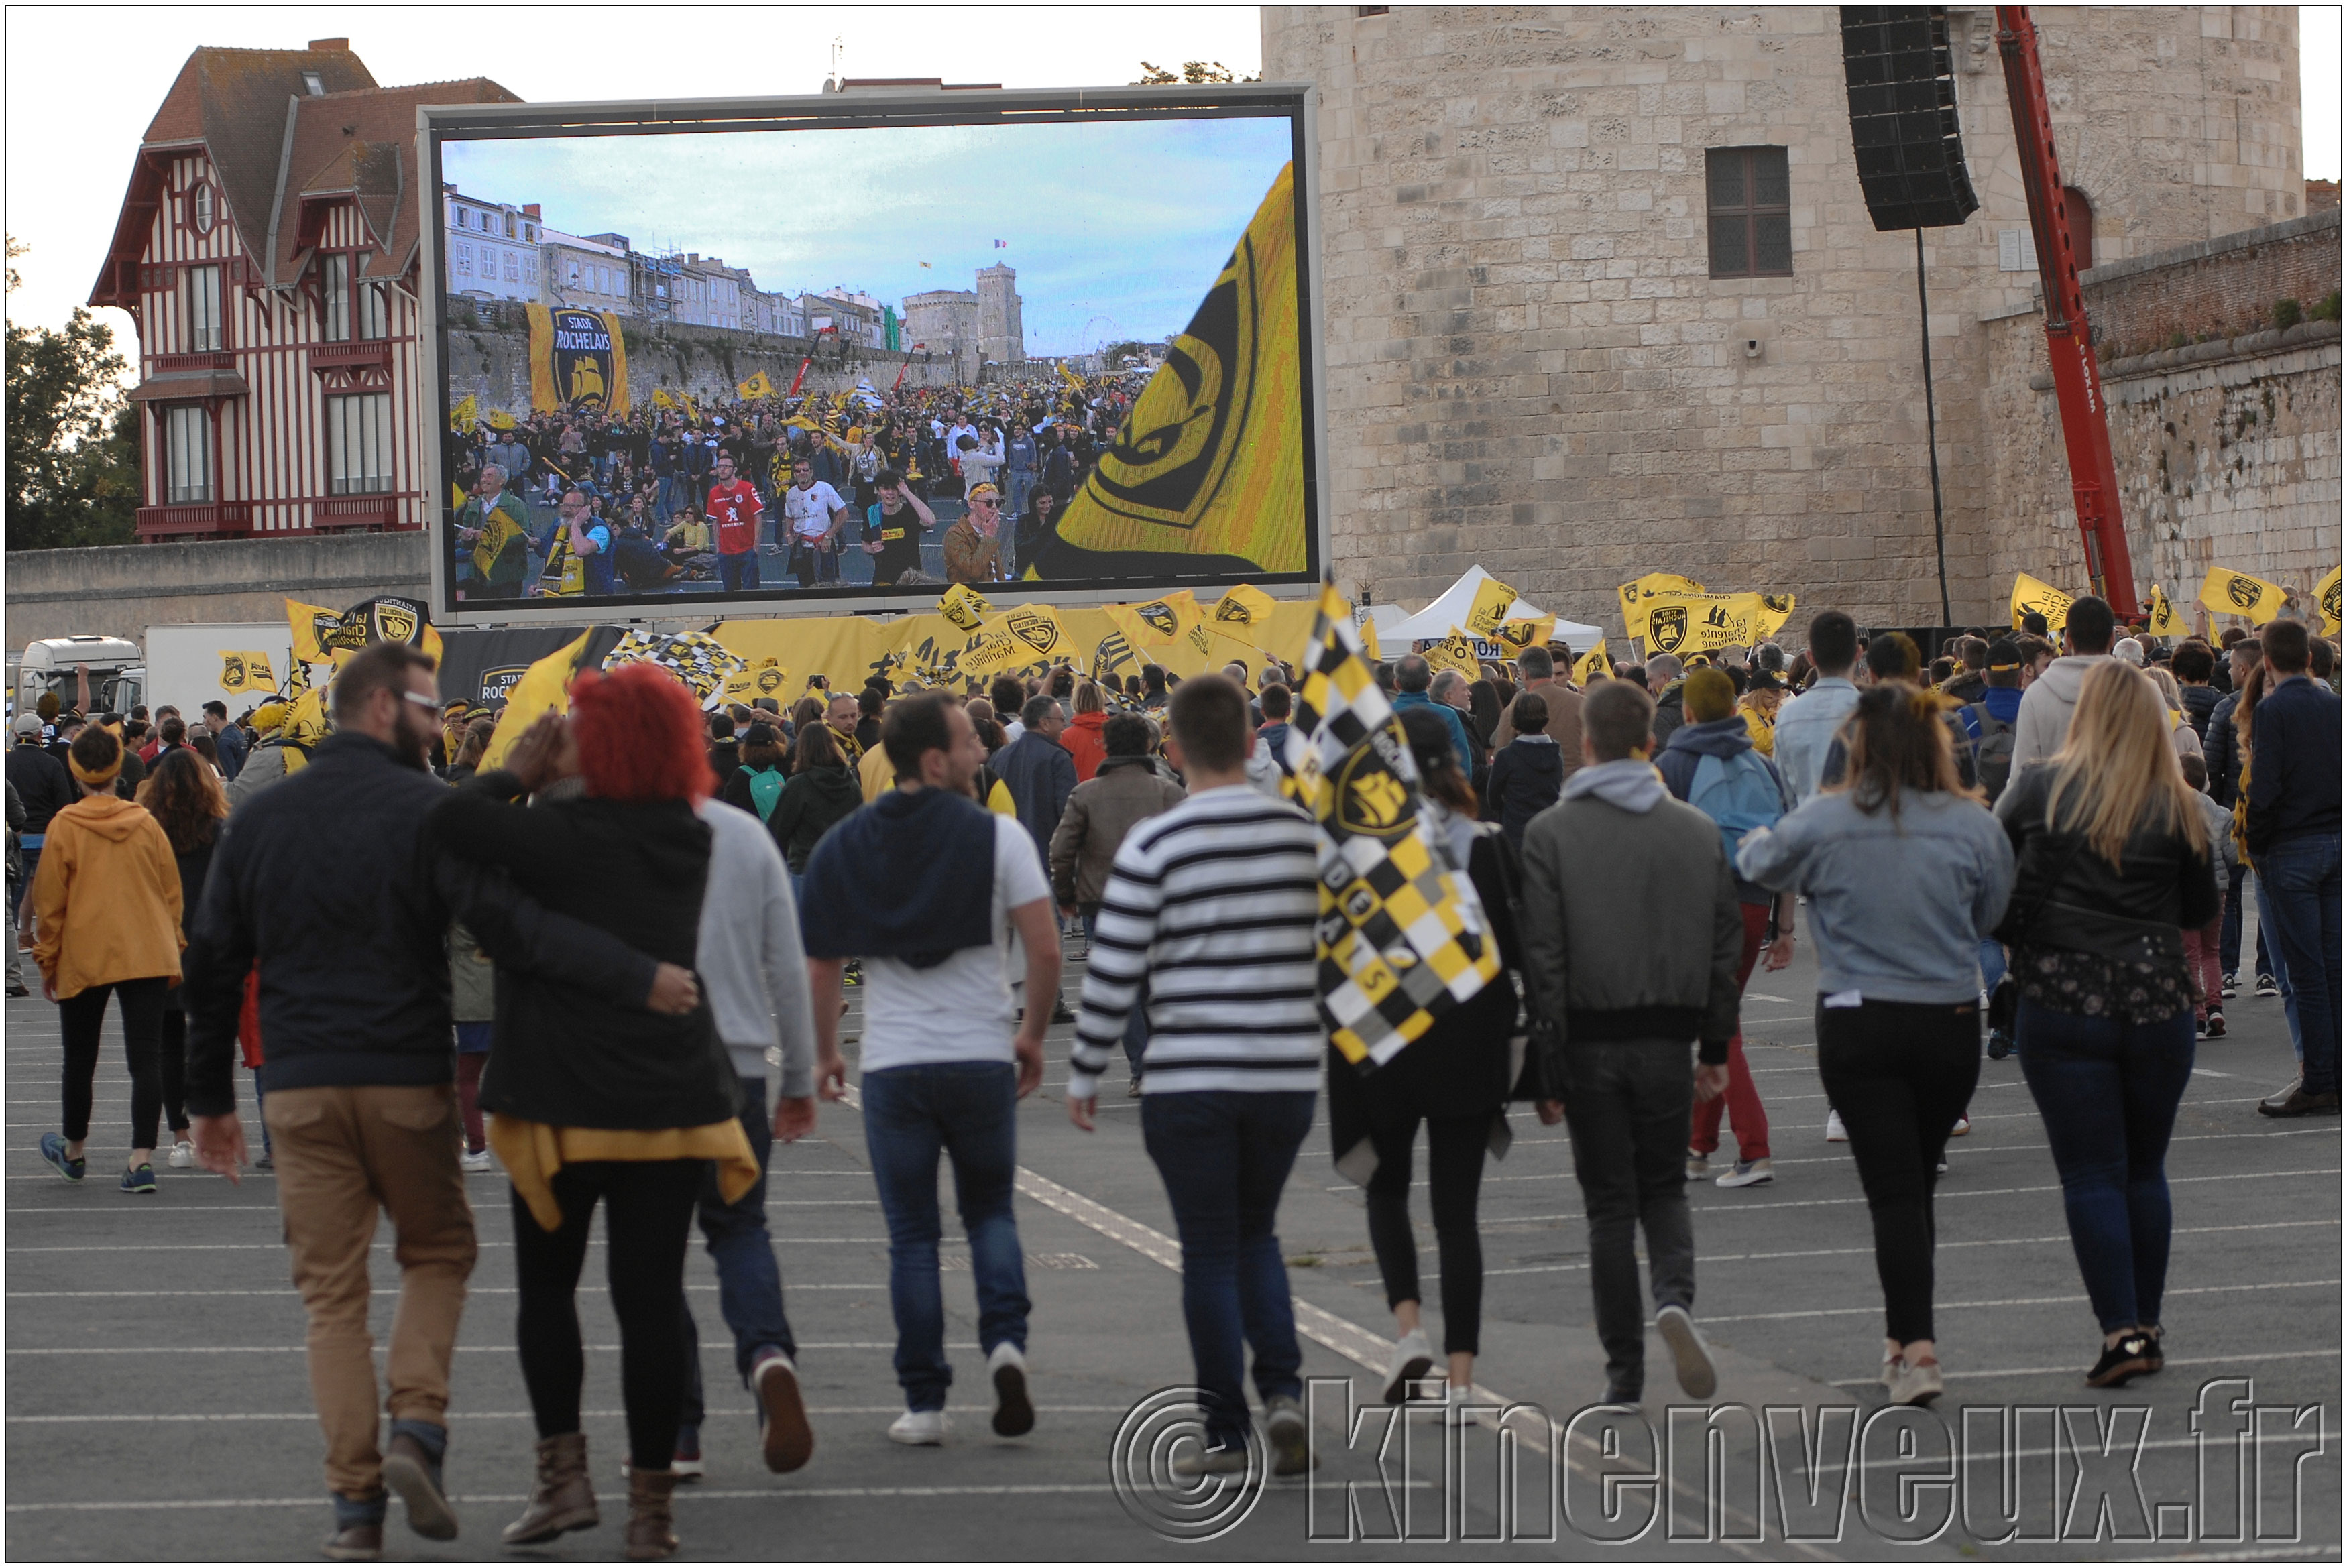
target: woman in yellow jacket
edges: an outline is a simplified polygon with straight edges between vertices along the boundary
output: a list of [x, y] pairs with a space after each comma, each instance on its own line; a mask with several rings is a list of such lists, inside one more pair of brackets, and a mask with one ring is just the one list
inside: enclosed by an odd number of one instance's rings
[[115, 792], [124, 751], [114, 735], [92, 726], [76, 738], [68, 759], [83, 797], [54, 817], [32, 891], [37, 934], [34, 948], [46, 998], [58, 1003], [64, 1043], [64, 1135], [43, 1134], [40, 1153], [67, 1180], [81, 1181], [108, 994], [118, 997], [132, 1083], [132, 1149], [119, 1186], [124, 1193], [152, 1194], [158, 1189], [151, 1160], [161, 1111], [159, 1054], [166, 993], [180, 978], [182, 891], [175, 857], [161, 826], [146, 809]]

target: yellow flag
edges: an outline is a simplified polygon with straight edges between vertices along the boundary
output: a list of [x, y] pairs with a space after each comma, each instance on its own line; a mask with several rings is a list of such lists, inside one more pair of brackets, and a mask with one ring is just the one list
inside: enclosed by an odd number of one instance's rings
[[683, 404], [664, 387], [655, 389], [652, 394], [651, 403], [656, 408], [680, 412], [683, 412]]
[[1133, 575], [1153, 569], [1199, 575], [1211, 568], [1238, 575], [1300, 572], [1307, 565], [1300, 352], [1293, 166], [1283, 168], [1184, 331], [1174, 338], [1165, 363], [1148, 381], [1118, 436], [1058, 521], [1057, 535], [1025, 566], [1029, 577]]
[[1665, 594], [1676, 596], [1701, 595], [1707, 591], [1702, 585], [1677, 574], [1656, 572], [1644, 575], [1632, 583], [1623, 585], [1616, 590], [1626, 635], [1634, 638], [1643, 636], [1643, 617], [1638, 607], [1641, 602]]
[[2322, 620], [2321, 634], [2327, 636], [2336, 636], [2342, 628], [2342, 569], [2335, 566], [2316, 587], [2316, 599]]
[[461, 432], [467, 431], [478, 419], [477, 394], [468, 394], [450, 410], [451, 429]]
[[1481, 666], [1468, 635], [1455, 626], [1446, 637], [1430, 645], [1422, 652], [1422, 656], [1437, 673], [1446, 669], [1456, 670], [1471, 682], [1483, 677]]
[[1534, 647], [1545, 647], [1553, 636], [1556, 619], [1553, 614], [1502, 621], [1487, 636], [1509, 650], [1511, 657]]
[[1086, 382], [1063, 363], [1059, 368], [1059, 373], [1066, 383], [1072, 389], [1080, 392], [1085, 390]]
[[343, 626], [343, 613], [289, 599], [284, 600], [289, 626], [292, 636], [292, 658], [298, 664], [327, 663], [333, 660], [324, 640]]
[[2282, 607], [2288, 595], [2281, 585], [2221, 566], [2212, 566], [2205, 578], [2199, 592], [2199, 602], [2213, 613], [2247, 617], [2259, 627], [2272, 620]]
[[1216, 603], [1208, 618], [1214, 631], [1260, 648], [1267, 640], [1276, 603], [1269, 595], [1250, 585], [1235, 585]]
[[2065, 623], [2068, 611], [2074, 597], [2025, 573], [2017, 574], [2011, 596], [2011, 624], [2016, 630], [2022, 626], [2024, 615], [2034, 612], [2044, 616], [2050, 632], [2058, 632]]
[[955, 584], [938, 601], [937, 612], [957, 627], [966, 632], [976, 632], [985, 618], [994, 613], [993, 605], [968, 585]]
[[1080, 650], [1051, 606], [1019, 605], [989, 620], [958, 662], [958, 673], [987, 678], [1004, 670], [1046, 662], [1081, 663]]
[[[283, 739], [302, 748], [313, 748], [326, 736], [326, 699], [329, 687], [319, 687], [303, 691], [292, 704], [281, 733]], [[308, 757], [289, 748], [284, 761], [289, 773], [307, 764]]]
[[271, 656], [265, 651], [222, 651], [223, 667], [219, 684], [220, 689], [233, 693], [251, 691], [273, 692], [277, 682], [272, 668]]
[[532, 663], [509, 690], [507, 704], [498, 718], [480, 766], [484, 771], [498, 767], [518, 738], [545, 711], [568, 712], [570, 681], [593, 634], [591, 627], [562, 648]]
[[2156, 636], [2185, 636], [2190, 635], [2190, 626], [2175, 609], [2165, 591], [2155, 583], [2149, 589], [2147, 608], [2147, 620], [2149, 632]]
[[487, 417], [487, 423], [495, 430], [501, 432], [511, 431], [515, 426], [515, 420], [511, 414], [502, 410], [491, 409]]
[[1585, 686], [1594, 680], [1611, 676], [1611, 665], [1608, 657], [1606, 643], [1602, 637], [1594, 648], [1575, 661], [1573, 669], [1574, 683]]
[[1495, 578], [1488, 577], [1479, 585], [1463, 629], [1479, 636], [1491, 637], [1518, 596], [1515, 590]]
[[774, 698], [779, 706], [784, 693], [789, 669], [776, 659], [769, 657], [759, 666], [738, 670], [726, 677], [723, 685], [723, 696], [730, 700], [747, 704], [759, 697]]
[[1185, 589], [1160, 599], [1135, 605], [1112, 605], [1104, 606], [1131, 646], [1136, 648], [1166, 646], [1200, 626], [1204, 613], [1191, 590]]
[[1794, 604], [1793, 596], [1742, 594], [1662, 595], [1638, 601], [1639, 622], [1629, 628], [1631, 636], [1645, 637], [1650, 652], [1682, 655], [1733, 646], [1747, 646], [1771, 637], [1789, 616]]
[[767, 372], [761, 370], [747, 380], [737, 384], [737, 393], [744, 401], [776, 396], [776, 391]]

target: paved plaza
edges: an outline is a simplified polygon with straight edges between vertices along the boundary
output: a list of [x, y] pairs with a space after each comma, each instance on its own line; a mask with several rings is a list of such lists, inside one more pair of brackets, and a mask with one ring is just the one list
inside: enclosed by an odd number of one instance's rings
[[[1824, 1102], [1814, 1068], [1813, 964], [1755, 976], [1744, 1007], [1751, 1063], [1771, 1116], [1772, 1186], [1694, 1189], [1699, 1319], [1719, 1357], [1717, 1412], [1677, 1400], [1657, 1345], [1642, 1421], [1573, 1420], [1603, 1393], [1603, 1357], [1590, 1323], [1583, 1224], [1564, 1130], [1518, 1109], [1505, 1161], [1491, 1164], [1482, 1190], [1488, 1280], [1479, 1383], [1495, 1403], [1541, 1406], [1561, 1428], [1514, 1415], [1516, 1540], [1495, 1547], [1498, 1466], [1489, 1420], [1465, 1428], [1446, 1470], [1437, 1422], [1388, 1434], [1382, 1408], [1348, 1431], [1337, 1382], [1318, 1385], [1319, 1484], [1289, 1481], [1221, 1504], [1239, 1522], [1209, 1542], [1166, 1538], [1200, 1516], [1162, 1498], [1163, 1532], [1121, 1502], [1111, 1462], [1139, 1401], [1189, 1381], [1173, 1226], [1119, 1077], [1091, 1137], [1067, 1124], [1061, 1091], [1070, 1030], [1054, 1029], [1043, 1091], [1022, 1105], [1020, 1223], [1034, 1306], [1029, 1354], [1040, 1419], [1014, 1442], [990, 1435], [965, 1249], [949, 1235], [948, 1339], [959, 1377], [951, 1441], [937, 1451], [893, 1446], [883, 1435], [899, 1405], [892, 1368], [883, 1225], [857, 1115], [826, 1106], [816, 1136], [776, 1150], [768, 1207], [818, 1437], [805, 1470], [785, 1478], [762, 1469], [704, 1254], [689, 1266], [712, 1411], [702, 1436], [708, 1476], [679, 1493], [678, 1522], [689, 1558], [817, 1560], [1415, 1557], [2338, 1559], [2341, 1548], [2341, 1123], [2259, 1117], [2254, 1104], [2291, 1075], [2280, 1003], [2242, 995], [2229, 1010], [2232, 1033], [2202, 1045], [2169, 1159], [2176, 1221], [2164, 1374], [2106, 1394], [2081, 1376], [2100, 1347], [2064, 1227], [2062, 1196], [2017, 1060], [1988, 1064], [1939, 1196], [1939, 1349], [1949, 1396], [1920, 1421], [1878, 1418], [1881, 1315], [1866, 1212], [1848, 1147], [1823, 1142]], [[117, 1191], [129, 1088], [111, 1026], [90, 1147], [90, 1178], [69, 1186], [34, 1152], [55, 1126], [58, 1055], [56, 1009], [7, 1003], [6, 1550], [11, 1559], [309, 1560], [329, 1528], [294, 1297], [269, 1179], [163, 1170], [159, 1196]], [[512, 1219], [502, 1176], [472, 1176], [482, 1250], [456, 1362], [449, 1481], [463, 1536], [425, 1543], [391, 1519], [386, 1556], [436, 1561], [489, 1556], [529, 1485], [532, 1431], [513, 1345]], [[1374, 1401], [1392, 1327], [1368, 1245], [1361, 1197], [1330, 1166], [1324, 1122], [1298, 1160], [1281, 1226], [1307, 1376], [1350, 1381], [1351, 1399]], [[586, 1407], [604, 1524], [548, 1555], [614, 1560], [625, 1515], [616, 1326], [591, 1259], [579, 1306], [590, 1351]], [[396, 1276], [377, 1237], [377, 1333], [387, 1328]], [[1418, 1206], [1430, 1298], [1433, 1235]], [[1567, 1479], [1552, 1512], [1540, 1476]]]

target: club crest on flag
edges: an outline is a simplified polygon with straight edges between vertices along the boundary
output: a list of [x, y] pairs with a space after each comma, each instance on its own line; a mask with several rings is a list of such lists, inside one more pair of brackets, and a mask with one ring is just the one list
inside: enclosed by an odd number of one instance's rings
[[1347, 1061], [1366, 1072], [1389, 1061], [1450, 1009], [1471, 998], [1498, 976], [1498, 955], [1471, 883], [1438, 842], [1420, 809], [1417, 773], [1399, 724], [1374, 677], [1351, 623], [1349, 606], [1332, 585], [1325, 587], [1305, 660], [1305, 675], [1286, 748], [1294, 796], [1314, 814], [1318, 831], [1319, 913], [1316, 932], [1319, 1009], [1332, 1043]]

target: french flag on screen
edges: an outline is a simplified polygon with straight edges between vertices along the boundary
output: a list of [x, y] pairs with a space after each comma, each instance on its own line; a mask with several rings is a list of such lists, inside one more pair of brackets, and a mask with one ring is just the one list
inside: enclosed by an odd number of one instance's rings
[[1003, 249], [1007, 248], [1007, 241], [1003, 239], [998, 239], [993, 241], [993, 248], [998, 249]]

